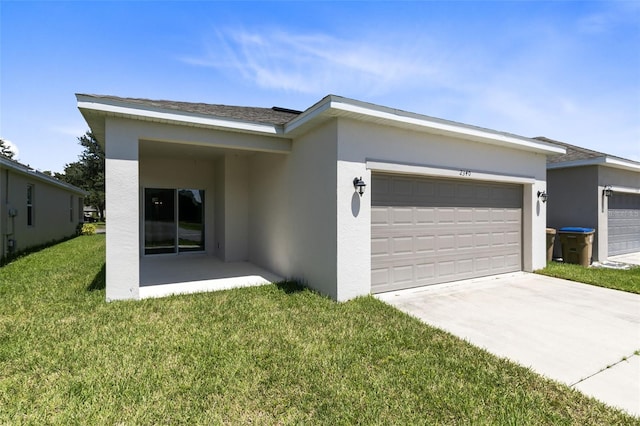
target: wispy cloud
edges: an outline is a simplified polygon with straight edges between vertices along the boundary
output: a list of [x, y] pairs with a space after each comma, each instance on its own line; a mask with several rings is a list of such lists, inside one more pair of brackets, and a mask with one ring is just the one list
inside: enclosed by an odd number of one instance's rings
[[438, 78], [437, 58], [432, 58], [415, 43], [392, 46], [388, 43], [378, 43], [373, 40], [347, 40], [324, 34], [298, 34], [276, 29], [257, 32], [238, 30], [219, 31], [215, 40], [211, 41], [203, 55], [180, 58], [183, 62], [193, 65], [216, 68], [221, 71], [234, 73], [264, 89], [284, 90], [309, 94], [326, 94], [328, 90], [341, 91], [347, 89], [376, 93], [391, 91], [397, 86], [406, 86], [408, 82], [424, 79], [430, 81]]
[[585, 21], [596, 18], [576, 17], [572, 31], [541, 22], [510, 28], [493, 45], [466, 39], [464, 44], [450, 38], [429, 38], [429, 32], [413, 33], [398, 31], [393, 35], [359, 34], [350, 39], [324, 33], [299, 33], [282, 29], [258, 30], [231, 29], [220, 31], [206, 44], [202, 54], [181, 58], [182, 62], [195, 66], [210, 67], [232, 79], [239, 78], [259, 89], [319, 96], [334, 93], [445, 118], [530, 136], [542, 135], [604, 151], [602, 139], [611, 140], [609, 153], [638, 160], [637, 146], [640, 135], [640, 126], [636, 124], [638, 113], [634, 100], [640, 92], [637, 87], [629, 88], [613, 86], [609, 80], [606, 86], [589, 67], [589, 43], [579, 36]]

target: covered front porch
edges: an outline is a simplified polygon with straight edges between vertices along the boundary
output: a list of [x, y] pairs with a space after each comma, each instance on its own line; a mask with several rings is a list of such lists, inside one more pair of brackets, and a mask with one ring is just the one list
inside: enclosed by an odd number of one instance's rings
[[246, 261], [224, 262], [214, 257], [201, 253], [176, 256], [172, 255], [146, 256], [140, 259], [140, 284], [139, 295], [140, 299], [166, 296], [174, 294], [185, 294], [261, 285], [282, 281], [283, 278], [275, 274]]
[[[107, 241], [106, 300], [136, 299], [265, 284], [283, 279], [256, 264], [275, 271], [283, 271], [269, 261], [281, 239], [279, 235], [271, 235], [263, 219], [265, 210], [258, 199], [264, 193], [256, 188], [283, 165], [291, 147], [291, 140], [258, 135], [122, 119], [108, 119], [106, 127], [106, 196], [110, 211]], [[254, 156], [267, 156], [269, 165], [279, 164], [258, 172], [251, 165]], [[268, 191], [268, 205], [279, 196]]]
[[251, 187], [251, 160], [256, 151], [156, 141], [140, 140], [139, 147], [140, 220], [139, 224], [140, 244], [139, 277], [139, 299], [261, 285], [281, 281], [282, 277], [256, 265], [255, 259], [251, 258], [251, 247], [261, 238], [250, 233]]

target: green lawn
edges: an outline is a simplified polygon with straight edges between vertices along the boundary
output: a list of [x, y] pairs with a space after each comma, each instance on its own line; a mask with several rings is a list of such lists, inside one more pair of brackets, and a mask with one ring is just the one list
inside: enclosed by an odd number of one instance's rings
[[104, 235], [83, 236], [29, 255], [0, 268], [0, 424], [468, 424], [638, 424], [638, 420], [507, 361], [499, 359], [448, 334], [425, 325], [370, 296], [339, 304], [293, 284], [285, 284], [136, 302], [104, 302]]
[[640, 267], [636, 267], [628, 270], [620, 270], [594, 267], [586, 268], [579, 265], [561, 263], [553, 261], [548, 263], [546, 268], [536, 271], [541, 274], [583, 283], [640, 294]]

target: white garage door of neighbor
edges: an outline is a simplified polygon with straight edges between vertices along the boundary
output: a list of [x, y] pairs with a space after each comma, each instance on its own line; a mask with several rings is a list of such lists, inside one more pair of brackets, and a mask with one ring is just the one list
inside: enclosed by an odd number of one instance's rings
[[618, 193], [614, 192], [608, 201], [608, 255], [611, 256], [636, 252], [640, 252], [640, 195], [632, 194]]
[[371, 187], [372, 195], [371, 228], [372, 278], [372, 292], [376, 293], [510, 272], [520, 271], [522, 266], [522, 185], [417, 177], [401, 175], [373, 174]]

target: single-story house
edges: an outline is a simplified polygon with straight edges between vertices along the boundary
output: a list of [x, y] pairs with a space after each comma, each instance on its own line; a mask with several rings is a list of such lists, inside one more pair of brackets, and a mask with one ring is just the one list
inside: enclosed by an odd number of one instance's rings
[[[605, 261], [612, 256], [640, 252], [640, 162], [622, 158], [538, 136], [537, 140], [565, 147], [567, 153], [548, 156], [547, 164], [548, 214], [548, 226], [554, 228], [575, 226], [595, 229], [593, 252], [593, 260]], [[559, 254], [559, 245], [555, 250]]]
[[2, 199], [0, 203], [0, 234], [2, 236], [0, 246], [0, 259], [30, 248], [66, 238], [75, 235], [77, 224], [83, 221], [83, 202], [86, 192], [81, 189], [34, 170], [28, 166], [4, 157], [0, 157], [0, 195]]
[[540, 195], [546, 191], [546, 156], [565, 152], [564, 148], [551, 143], [330, 95], [303, 111], [280, 108], [258, 108], [77, 94], [78, 107], [106, 154], [106, 199], [109, 210], [107, 229], [106, 300], [132, 299], [219, 288], [215, 283], [236, 278], [256, 279], [258, 274], [295, 279], [340, 302], [362, 295], [522, 270], [531, 271], [546, 266], [546, 207]]

